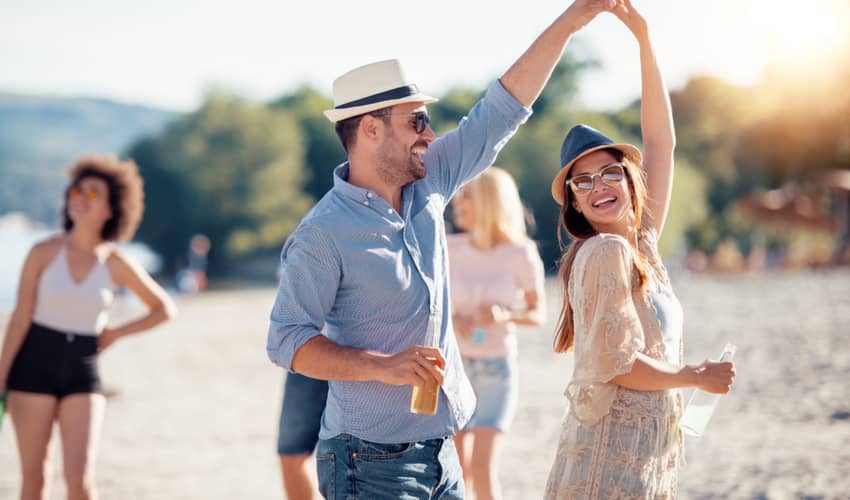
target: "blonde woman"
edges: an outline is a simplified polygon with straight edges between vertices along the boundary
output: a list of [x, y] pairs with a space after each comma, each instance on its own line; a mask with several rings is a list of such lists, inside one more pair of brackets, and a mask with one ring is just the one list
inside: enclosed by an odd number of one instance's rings
[[682, 311], [658, 253], [657, 243], [667, 214], [672, 185], [675, 136], [669, 100], [655, 58], [646, 22], [627, 0], [612, 11], [629, 28], [639, 42], [642, 74], [641, 128], [646, 153], [629, 144], [617, 144], [597, 130], [580, 124], [568, 132], [561, 150], [561, 170], [552, 182], [552, 195], [561, 206], [560, 224], [575, 239], [560, 262], [565, 291], [562, 312], [555, 340], [555, 352], [575, 351], [575, 370], [566, 390], [569, 406], [545, 494], [546, 499], [640, 498], [669, 499], [677, 497], [677, 467], [680, 461], [682, 437], [677, 425], [682, 406], [679, 388], [698, 387], [712, 393], [728, 392], [734, 376], [733, 363], [705, 362], [699, 366], [682, 365]]
[[515, 412], [517, 400], [517, 325], [540, 325], [545, 315], [544, 308], [543, 265], [535, 245], [527, 236], [524, 210], [513, 178], [504, 170], [493, 166], [464, 187], [452, 201], [454, 224], [466, 232], [448, 237], [454, 329], [456, 333], [465, 369], [477, 398], [476, 410], [468, 425], [454, 437], [461, 460], [467, 491], [474, 491], [478, 500], [502, 497], [496, 471], [502, 434], [508, 431]]

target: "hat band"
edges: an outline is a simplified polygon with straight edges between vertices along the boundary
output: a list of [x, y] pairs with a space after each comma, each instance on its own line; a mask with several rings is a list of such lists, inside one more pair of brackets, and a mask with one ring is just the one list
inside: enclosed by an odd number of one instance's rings
[[572, 155], [572, 158], [568, 161], [564, 161], [562, 157], [562, 168], [583, 154], [587, 151], [591, 149], [598, 148], [604, 146], [614, 145], [613, 141], [607, 140], [599, 139], [583, 145], [580, 147], [578, 152]]
[[414, 84], [410, 85], [399, 87], [375, 94], [353, 101], [352, 101], [336, 106], [335, 109], [343, 109], [372, 104], [380, 102], [405, 98], [419, 93], [418, 87]]

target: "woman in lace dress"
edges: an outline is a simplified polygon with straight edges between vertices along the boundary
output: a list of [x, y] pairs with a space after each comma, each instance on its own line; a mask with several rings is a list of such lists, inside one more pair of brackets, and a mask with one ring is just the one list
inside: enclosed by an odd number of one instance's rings
[[552, 183], [553, 198], [562, 205], [560, 221], [574, 240], [560, 262], [566, 292], [554, 346], [557, 353], [575, 349], [575, 369], [566, 391], [569, 406], [545, 494], [546, 499], [676, 498], [677, 468], [682, 456], [682, 439], [677, 424], [683, 406], [678, 388], [695, 387], [714, 393], [728, 393], [734, 374], [733, 364], [707, 361], [698, 366], [682, 365], [682, 310], [672, 290], [656, 246], [666, 218], [672, 185], [673, 152], [675, 141], [669, 99], [657, 65], [646, 22], [627, 0], [613, 10], [639, 42], [642, 80], [641, 123], [646, 155], [632, 145], [616, 143], [592, 128], [580, 124], [568, 132], [561, 150], [561, 170]]

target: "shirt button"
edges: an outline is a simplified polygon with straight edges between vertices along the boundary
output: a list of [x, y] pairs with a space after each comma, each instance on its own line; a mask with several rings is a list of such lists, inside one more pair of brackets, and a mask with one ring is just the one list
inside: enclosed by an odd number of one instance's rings
[[391, 208], [390, 207], [387, 211], [388, 214], [391, 215], [393, 214], [393, 209]]
[[367, 201], [369, 200], [365, 201], [362, 203], [366, 206], [369, 206], [369, 201]]
[[367, 192], [367, 198], [371, 199], [372, 197], [373, 199], [373, 193], [371, 192]]

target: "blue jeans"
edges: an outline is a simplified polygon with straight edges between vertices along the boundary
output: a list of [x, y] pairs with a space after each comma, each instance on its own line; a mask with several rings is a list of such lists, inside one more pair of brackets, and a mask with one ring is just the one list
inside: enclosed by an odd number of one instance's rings
[[317, 452], [317, 466], [320, 492], [327, 500], [379, 499], [462, 499], [464, 494], [463, 478], [455, 446], [451, 437], [410, 443], [392, 444], [381, 444], [363, 440], [347, 434], [341, 434], [329, 439], [319, 441]]

